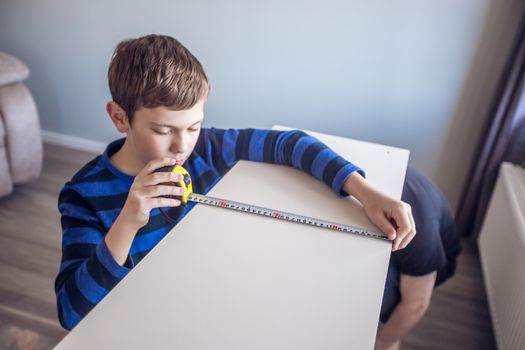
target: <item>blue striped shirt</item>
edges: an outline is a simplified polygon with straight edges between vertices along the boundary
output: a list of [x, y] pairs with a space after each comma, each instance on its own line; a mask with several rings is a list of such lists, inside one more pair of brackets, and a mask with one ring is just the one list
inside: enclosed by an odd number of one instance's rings
[[[71, 180], [65, 184], [59, 195], [58, 203], [63, 233], [61, 266], [55, 282], [59, 320], [64, 328], [71, 329], [96, 305], [106, 296], [109, 291], [174, 227], [166, 221], [157, 208], [151, 210], [149, 222], [137, 232], [123, 267], [115, 261], [105, 243], [104, 237], [115, 221], [123, 207], [134, 178], [121, 172], [110, 163], [110, 157], [123, 146], [125, 138], [110, 143], [104, 153], [91, 161], [75, 174]], [[194, 193], [206, 194], [238, 160], [247, 160], [288, 165], [309, 173], [328, 185], [340, 196], [348, 195], [341, 189], [349, 175], [356, 170], [364, 176], [362, 170], [339, 156], [318, 140], [301, 131], [282, 131], [247, 129], [225, 129], [202, 129], [194, 150], [184, 165], [192, 177]], [[163, 208], [179, 222], [195, 204], [191, 202], [184, 208]]]

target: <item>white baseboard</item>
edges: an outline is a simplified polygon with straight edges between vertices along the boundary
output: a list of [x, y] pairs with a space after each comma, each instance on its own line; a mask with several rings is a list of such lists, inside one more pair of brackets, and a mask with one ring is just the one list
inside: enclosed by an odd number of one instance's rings
[[58, 133], [44, 130], [43, 129], [41, 133], [43, 142], [47, 143], [61, 146], [73, 149], [95, 153], [101, 153], [106, 149], [107, 144], [102, 142], [68, 135]]

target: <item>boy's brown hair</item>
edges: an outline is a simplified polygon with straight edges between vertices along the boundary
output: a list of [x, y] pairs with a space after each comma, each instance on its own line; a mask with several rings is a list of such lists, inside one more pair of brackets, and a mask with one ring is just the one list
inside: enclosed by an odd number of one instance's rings
[[126, 112], [128, 120], [132, 123], [134, 112], [142, 107], [151, 108], [165, 106], [173, 110], [183, 110], [191, 108], [200, 100], [208, 95], [210, 88], [206, 74], [200, 62], [177, 40], [169, 36], [152, 34], [142, 37], [123, 41], [118, 44], [114, 52], [109, 66], [108, 75], [109, 86], [112, 98]]

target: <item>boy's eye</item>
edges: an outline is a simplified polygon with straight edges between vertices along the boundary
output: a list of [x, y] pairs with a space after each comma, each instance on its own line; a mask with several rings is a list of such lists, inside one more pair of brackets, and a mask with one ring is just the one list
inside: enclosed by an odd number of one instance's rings
[[[156, 134], [163, 135], [168, 135], [172, 133], [172, 130], [162, 130], [152, 129]], [[198, 127], [196, 128], [194, 128], [186, 129], [190, 132], [195, 132], [199, 131], [200, 128]]]

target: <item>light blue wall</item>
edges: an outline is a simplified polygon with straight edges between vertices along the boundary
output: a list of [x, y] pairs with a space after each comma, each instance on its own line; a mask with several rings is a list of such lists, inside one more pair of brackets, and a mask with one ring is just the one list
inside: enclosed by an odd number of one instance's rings
[[[476, 140], [487, 103], [474, 107], [476, 98], [490, 95], [502, 62], [492, 65], [488, 59], [475, 62], [482, 44], [491, 49], [508, 49], [510, 34], [503, 40], [491, 38], [491, 33], [514, 33], [517, 15], [524, 7], [521, 1], [461, 0], [421, 0], [231, 1], [194, 0], [190, 1], [56, 1], [0, 0], [0, 49], [12, 53], [28, 64], [32, 73], [27, 83], [36, 100], [44, 130], [106, 142], [118, 137], [105, 112], [105, 104], [109, 97], [106, 74], [112, 50], [120, 40], [150, 33], [162, 33], [175, 36], [197, 56], [206, 68], [212, 83], [212, 90], [207, 107], [207, 125], [222, 127], [269, 127], [274, 124], [282, 124], [411, 149], [411, 162], [435, 179], [454, 203]], [[469, 81], [477, 87], [473, 66], [484, 78], [485, 87], [474, 96], [464, 93]], [[451, 128], [459, 117], [470, 121], [459, 131], [461, 140], [450, 140]], [[457, 142], [461, 156], [444, 154], [448, 142]], [[455, 178], [443, 170], [452, 159], [458, 169]]]

